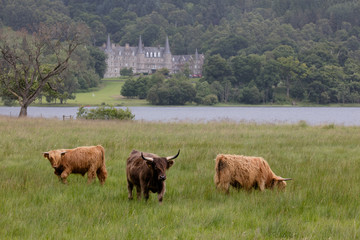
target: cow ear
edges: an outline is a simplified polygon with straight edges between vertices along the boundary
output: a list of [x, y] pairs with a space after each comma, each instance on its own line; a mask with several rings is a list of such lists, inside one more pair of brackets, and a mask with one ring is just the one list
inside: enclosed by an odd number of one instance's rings
[[154, 162], [152, 161], [146, 161], [147, 166], [150, 168], [152, 168], [154, 166]]
[[43, 154], [44, 158], [49, 158], [49, 153], [48, 152], [44, 152]]
[[167, 161], [167, 169], [169, 169], [174, 163], [174, 161], [170, 160], [171, 161]]
[[66, 153], [67, 152], [61, 152], [61, 156], [64, 156]]

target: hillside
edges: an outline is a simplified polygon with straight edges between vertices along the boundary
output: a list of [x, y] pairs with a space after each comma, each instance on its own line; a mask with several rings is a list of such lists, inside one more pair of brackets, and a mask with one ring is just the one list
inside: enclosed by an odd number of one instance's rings
[[[211, 94], [216, 94], [219, 102], [236, 102], [252, 104], [287, 101], [302, 101], [320, 104], [337, 103], [360, 103], [360, 2], [349, 0], [319, 1], [296, 0], [277, 0], [243, 1], [226, 0], [222, 1], [210, 0], [185, 0], [181, 1], [163, 0], [107, 1], [89, 0], [77, 1], [73, 0], [35, 1], [22, 0], [16, 1], [2, 0], [0, 6], [0, 24], [19, 30], [25, 27], [31, 31], [32, 27], [41, 22], [52, 23], [60, 20], [84, 21], [93, 31], [91, 42], [94, 46], [104, 45], [108, 32], [113, 41], [121, 45], [129, 44], [135, 47], [141, 34], [145, 47], [163, 45], [165, 37], [169, 37], [172, 54], [193, 54], [196, 49], [207, 56], [203, 70], [203, 81], [211, 85]], [[286, 88], [286, 99], [279, 98], [276, 94], [278, 87]]]

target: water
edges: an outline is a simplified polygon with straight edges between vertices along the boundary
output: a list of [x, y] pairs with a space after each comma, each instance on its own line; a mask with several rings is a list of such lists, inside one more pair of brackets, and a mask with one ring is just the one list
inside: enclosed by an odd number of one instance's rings
[[[349, 126], [360, 126], [360, 108], [352, 107], [128, 107], [135, 116], [135, 120], [158, 122], [179, 122], [183, 121], [192, 122], [224, 121], [263, 123], [270, 123], [277, 124], [286, 123], [293, 124], [303, 120], [310, 125], [318, 125], [331, 124]], [[63, 115], [76, 117], [78, 107], [28, 107], [28, 117], [58, 118], [62, 119]], [[0, 115], [17, 117], [20, 111], [20, 107], [0, 107]]]

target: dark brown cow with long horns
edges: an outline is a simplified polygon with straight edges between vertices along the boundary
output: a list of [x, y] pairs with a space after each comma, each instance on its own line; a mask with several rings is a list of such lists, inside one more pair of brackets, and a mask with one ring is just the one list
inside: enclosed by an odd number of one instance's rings
[[137, 194], [137, 198], [141, 199], [141, 192], [146, 200], [149, 198], [149, 191], [154, 193], [158, 193], [158, 199], [159, 203], [161, 203], [166, 190], [165, 185], [166, 176], [166, 172], [174, 163], [173, 159], [179, 157], [180, 149], [176, 155], [167, 157], [159, 157], [158, 155], [150, 153], [145, 153], [135, 150], [133, 150], [127, 160], [127, 164], [126, 171], [128, 186], [128, 198], [133, 200], [132, 191], [135, 184]]

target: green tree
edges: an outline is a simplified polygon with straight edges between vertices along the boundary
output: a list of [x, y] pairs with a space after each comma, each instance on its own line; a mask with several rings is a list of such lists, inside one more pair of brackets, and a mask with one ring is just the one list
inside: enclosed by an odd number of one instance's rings
[[292, 85], [296, 80], [304, 77], [303, 74], [306, 74], [306, 65], [299, 62], [299, 60], [291, 56], [289, 57], [281, 57], [276, 60], [279, 64], [280, 76], [287, 90], [286, 93], [288, 98], [289, 96], [290, 98], [290, 89]]
[[151, 86], [151, 83], [149, 78], [147, 77], [142, 77], [144, 76], [137, 78], [136, 82], [135, 87], [136, 85], [137, 96], [141, 99], [146, 99], [148, 92]]
[[263, 102], [269, 102], [272, 98], [273, 100], [273, 87], [277, 86], [279, 84], [280, 80], [279, 69], [279, 65], [277, 61], [272, 59], [270, 59], [266, 61], [261, 69], [259, 76], [256, 78], [255, 82], [257, 87], [263, 94]]
[[259, 75], [261, 71], [262, 63], [263, 60], [260, 55], [252, 54], [247, 56], [241, 55], [234, 57], [231, 61], [231, 65], [234, 76], [236, 80], [237, 81], [233, 82], [235, 86], [243, 86], [248, 84], [252, 81], [256, 80], [256, 79]]
[[139, 95], [138, 94], [136, 87], [136, 81], [134, 79], [130, 78], [128, 78], [125, 82], [121, 89], [121, 95], [128, 98], [133, 98]]
[[195, 90], [196, 88], [196, 93], [195, 102], [198, 104], [202, 104], [204, 102], [204, 98], [207, 96], [212, 94], [213, 95], [211, 91], [211, 88], [208, 82], [204, 81], [202, 82], [197, 82], [196, 85]]
[[106, 61], [106, 56], [103, 51], [102, 52], [99, 48], [93, 47], [89, 47], [90, 55], [92, 58], [91, 67], [95, 69], [96, 74], [98, 74], [100, 78], [103, 78], [106, 70], [106, 64], [105, 59]]
[[221, 38], [216, 41], [215, 40], [214, 46], [212, 46], [211, 54], [215, 55], [216, 54], [220, 54], [223, 58], [227, 59], [232, 56], [236, 56], [239, 50], [243, 49], [247, 47], [248, 47], [248, 43], [246, 39], [242, 36], [239, 36], [234, 34], [230, 34], [225, 37]]
[[257, 104], [261, 102], [261, 94], [260, 92], [253, 81], [252, 81], [249, 85], [243, 88], [242, 93], [242, 100], [244, 103], [251, 104]]
[[154, 85], [148, 92], [147, 100], [152, 104], [157, 105], [183, 105], [187, 102], [191, 102], [195, 99], [196, 91], [192, 84], [188, 82], [183, 79], [177, 79], [173, 78], [161, 84]]
[[205, 61], [206, 61], [203, 67], [203, 72], [205, 80], [210, 83], [217, 81], [221, 82], [225, 80], [226, 78], [227, 77], [232, 76], [232, 72], [230, 67], [226, 60], [219, 55], [219, 54], [207, 57]]

